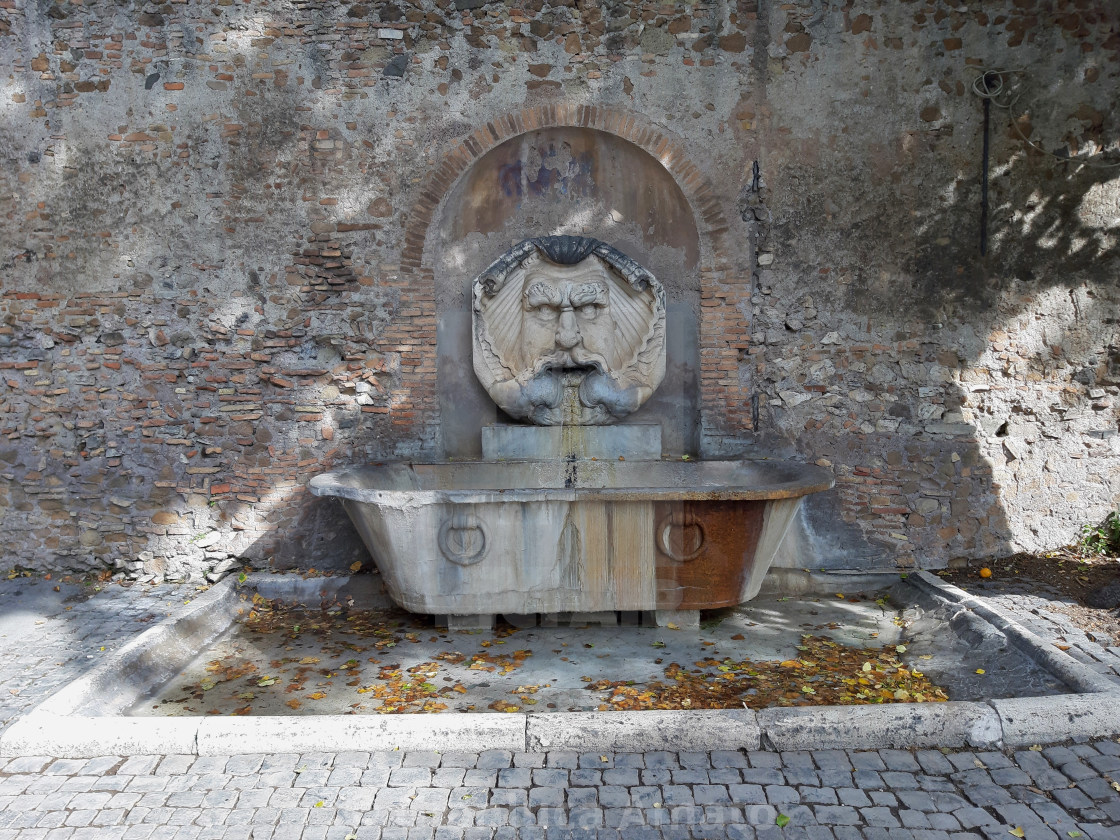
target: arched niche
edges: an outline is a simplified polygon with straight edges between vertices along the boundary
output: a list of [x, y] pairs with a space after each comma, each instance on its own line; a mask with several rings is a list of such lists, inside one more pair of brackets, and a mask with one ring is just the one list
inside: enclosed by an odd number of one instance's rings
[[614, 246], [653, 272], [666, 288], [666, 378], [651, 399], [625, 422], [661, 424], [665, 451], [672, 454], [696, 454], [699, 434], [699, 304], [701, 244], [694, 213], [680, 187], [658, 159], [635, 144], [609, 132], [587, 127], [555, 126], [517, 134], [482, 155], [456, 180], [440, 203], [426, 236], [423, 263], [434, 275], [438, 335], [437, 383], [444, 450], [448, 457], [480, 457], [481, 426], [504, 420], [476, 379], [471, 365], [470, 286], [474, 277], [512, 245], [528, 237], [561, 234], [592, 236]]

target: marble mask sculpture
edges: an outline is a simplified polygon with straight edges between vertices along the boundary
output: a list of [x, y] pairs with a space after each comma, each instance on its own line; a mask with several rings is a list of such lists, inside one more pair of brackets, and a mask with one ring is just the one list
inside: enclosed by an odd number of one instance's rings
[[539, 425], [598, 425], [614, 423], [640, 407], [663, 380], [665, 369], [665, 296], [660, 282], [637, 262], [607, 244], [588, 237], [554, 236], [525, 239], [491, 264], [473, 283], [474, 370], [493, 401], [510, 416]]

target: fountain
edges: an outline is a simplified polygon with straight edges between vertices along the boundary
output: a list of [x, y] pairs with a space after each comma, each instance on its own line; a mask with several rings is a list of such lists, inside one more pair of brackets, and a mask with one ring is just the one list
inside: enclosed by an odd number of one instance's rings
[[666, 373], [666, 308], [664, 288], [653, 274], [612, 246], [588, 237], [555, 236], [526, 239], [499, 257], [473, 281], [473, 363], [476, 376], [498, 407], [517, 423], [484, 427], [481, 461], [362, 466], [314, 476], [311, 492], [340, 499], [375, 561], [391, 598], [407, 610], [450, 617], [453, 626], [487, 624], [495, 614], [512, 615], [633, 611], [653, 614], [663, 621], [705, 609], [735, 605], [754, 597], [804, 496], [833, 486], [829, 471], [803, 463], [762, 460], [705, 461], [662, 458], [660, 425], [619, 423], [652, 396]]

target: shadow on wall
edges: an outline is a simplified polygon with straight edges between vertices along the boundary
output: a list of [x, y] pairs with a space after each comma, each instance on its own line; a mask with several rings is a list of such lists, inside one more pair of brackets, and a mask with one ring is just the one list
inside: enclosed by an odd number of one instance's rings
[[[951, 335], [957, 320], [959, 365], [958, 396], [961, 419], [971, 425], [983, 457], [989, 461], [1011, 526], [1008, 550], [1040, 550], [1070, 543], [1085, 522], [1098, 519], [1120, 501], [1120, 330], [1120, 233], [1116, 212], [1120, 183], [1120, 167], [1082, 166], [1023, 150], [1021, 143], [992, 183], [988, 254], [968, 248], [969, 210], [979, 189], [961, 190], [938, 215], [942, 224], [920, 230], [912, 268], [924, 298], [941, 310], [930, 318]], [[976, 230], [978, 212], [970, 215]]]
[[[896, 149], [893, 165], [914, 172], [892, 192], [889, 226], [882, 184], [856, 184], [847, 196], [796, 206], [774, 226], [772, 246], [778, 257], [777, 270], [764, 272], [758, 285], [767, 302], [759, 313], [764, 361], [751, 368], [765, 392], [770, 425], [803, 451], [834, 463], [839, 485], [831, 498], [815, 498], [806, 507], [802, 549], [815, 556], [814, 564], [885, 562], [938, 567], [957, 558], [996, 556], [1069, 544], [1085, 521], [1095, 521], [1120, 501], [1120, 254], [1116, 211], [1120, 169], [1064, 163], [1031, 150], [1011, 131], [992, 151], [987, 255], [980, 255], [981, 192], [978, 155], [964, 147], [975, 139], [958, 140], [957, 159], [977, 163], [975, 172], [960, 164], [955, 181], [944, 190], [932, 186], [945, 176], [933, 154], [954, 154], [932, 142], [926, 150]], [[820, 171], [778, 160], [776, 182], [820, 182]], [[806, 249], [800, 230], [819, 231], [820, 242]], [[837, 529], [833, 523], [840, 517], [859, 528]], [[841, 169], [858, 170], [865, 162], [846, 161]], [[872, 557], [859, 537], [870, 539]]]
[[[28, 59], [0, 103], [0, 148], [14, 151], [5, 179], [16, 208], [0, 258], [0, 361], [16, 361], [0, 381], [0, 522], [18, 544], [23, 562], [45, 570], [145, 569], [173, 577], [224, 568], [240, 557], [284, 568], [330, 565], [342, 570], [367, 557], [341, 508], [312, 499], [302, 483], [325, 462], [388, 456], [394, 383], [400, 375], [400, 358], [377, 347], [397, 294], [371, 264], [384, 244], [382, 204], [388, 178], [369, 164], [376, 152], [359, 140], [341, 140], [336, 118], [319, 113], [330, 139], [305, 131], [299, 104], [327, 67], [318, 48], [294, 38], [276, 45], [287, 57], [267, 79], [198, 98], [178, 92], [203, 83], [192, 37], [179, 44], [180, 24], [153, 13], [131, 23], [148, 34], [135, 42], [105, 39], [127, 55], [165, 47], [143, 73], [114, 74], [94, 89], [70, 77], [95, 73], [98, 51], [66, 50], [65, 40], [87, 28], [112, 31], [123, 22], [94, 7], [57, 7], [15, 17], [16, 35], [0, 46]], [[223, 72], [244, 70], [262, 57], [260, 45], [249, 42], [275, 24], [272, 15], [228, 7], [217, 23]], [[394, 144], [387, 131], [376, 154]], [[324, 201], [308, 202], [307, 192], [321, 191]], [[225, 82], [210, 81], [212, 91], [227, 90]], [[355, 180], [354, 169], [376, 174]]]
[[[961, 172], [939, 207], [920, 223], [914, 238], [912, 256], [903, 268], [914, 278], [917, 301], [930, 317], [949, 313], [956, 307], [990, 325], [1014, 313], [1015, 302], [1008, 297], [1019, 294], [1023, 310], [1030, 307], [1029, 293], [1055, 287], [1072, 290], [1086, 287], [1091, 300], [1095, 295], [1093, 284], [1115, 288], [1115, 270], [1120, 262], [1120, 226], [1117, 222], [1115, 193], [1120, 182], [1120, 166], [1093, 166], [1062, 162], [1029, 148], [1015, 153], [1007, 163], [992, 166], [989, 182], [989, 220], [987, 226], [987, 254], [980, 255], [982, 198], [979, 176]], [[1079, 319], [1091, 314], [1078, 310]]]

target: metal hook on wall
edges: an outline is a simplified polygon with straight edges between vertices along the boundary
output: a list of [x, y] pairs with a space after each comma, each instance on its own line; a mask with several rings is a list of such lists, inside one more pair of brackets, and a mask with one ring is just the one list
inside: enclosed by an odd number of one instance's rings
[[982, 256], [986, 255], [987, 243], [989, 200], [988, 190], [989, 186], [989, 140], [991, 100], [1003, 89], [1003, 83], [1001, 75], [994, 71], [986, 71], [974, 84], [974, 88], [982, 86], [982, 92], [978, 90], [982, 98], [984, 111], [983, 125], [981, 214], [980, 225], [980, 252]]

